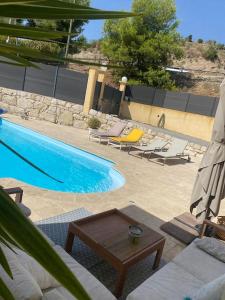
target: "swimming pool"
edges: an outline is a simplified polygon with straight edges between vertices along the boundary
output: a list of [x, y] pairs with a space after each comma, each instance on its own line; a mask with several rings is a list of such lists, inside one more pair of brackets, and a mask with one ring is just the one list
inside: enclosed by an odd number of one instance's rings
[[122, 186], [125, 181], [124, 177], [114, 168], [113, 162], [100, 157], [59, 141], [40, 134], [31, 130], [0, 118], [0, 178], [14, 178], [34, 186], [45, 189], [64, 192], [85, 193], [91, 193], [111, 191]]

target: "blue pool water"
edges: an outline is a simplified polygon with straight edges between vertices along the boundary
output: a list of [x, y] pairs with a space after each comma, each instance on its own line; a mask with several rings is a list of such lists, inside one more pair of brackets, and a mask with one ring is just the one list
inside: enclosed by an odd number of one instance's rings
[[45, 136], [33, 131], [0, 118], [0, 139], [4, 144], [0, 143], [0, 178], [13, 178], [38, 187], [46, 189], [65, 192], [85, 193], [106, 192], [121, 187], [125, 182], [124, 178], [118, 171], [114, 169], [114, 163], [82, 150]]

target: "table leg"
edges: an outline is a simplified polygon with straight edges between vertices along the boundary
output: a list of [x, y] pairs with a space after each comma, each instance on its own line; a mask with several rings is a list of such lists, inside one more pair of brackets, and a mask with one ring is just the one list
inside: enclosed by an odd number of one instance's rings
[[114, 293], [117, 298], [119, 298], [122, 294], [123, 289], [127, 273], [127, 270], [124, 268], [120, 270], [118, 276], [116, 283], [115, 291]]
[[65, 251], [69, 253], [71, 253], [74, 239], [74, 234], [69, 231], [68, 230], [67, 238], [65, 246]]
[[155, 259], [153, 266], [153, 270], [158, 268], [159, 266], [162, 255], [163, 249], [164, 244], [160, 246], [161, 247], [157, 249], [157, 251]]

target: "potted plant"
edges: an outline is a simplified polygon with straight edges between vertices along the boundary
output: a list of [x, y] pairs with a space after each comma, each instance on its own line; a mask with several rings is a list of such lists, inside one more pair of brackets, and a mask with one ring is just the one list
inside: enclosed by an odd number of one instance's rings
[[101, 121], [97, 118], [95, 117], [93, 117], [89, 119], [88, 122], [89, 133], [90, 135], [92, 131], [99, 129], [101, 125]]

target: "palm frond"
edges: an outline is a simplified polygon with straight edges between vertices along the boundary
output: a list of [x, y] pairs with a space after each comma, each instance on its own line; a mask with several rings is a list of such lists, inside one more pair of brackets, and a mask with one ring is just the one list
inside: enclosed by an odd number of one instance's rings
[[0, 35], [11, 36], [13, 37], [26, 38], [38, 40], [43, 40], [41, 41], [48, 40], [46, 41], [53, 39], [61, 38], [68, 35], [66, 32], [52, 31], [48, 31], [40, 29], [10, 24], [0, 23]]
[[30, 67], [39, 68], [36, 64], [33, 63], [28, 60], [17, 55], [12, 53], [6, 53], [5, 51], [1, 51], [1, 46], [0, 49], [0, 56], [2, 56], [10, 60], [8, 63], [11, 64], [13, 63], [10, 61], [13, 61], [17, 63], [15, 64], [18, 65], [26, 67]]
[[105, 19], [124, 18], [129, 17], [137, 15], [129, 12], [113, 11], [108, 11], [86, 7], [66, 2], [58, 1], [46, 0], [37, 2], [35, 1], [26, 3], [16, 4], [1, 5], [1, 9], [0, 14], [2, 17], [19, 18], [44, 19], [69, 19], [86, 20]]
[[11, 247], [11, 245], [22, 250], [20, 246], [8, 235], [9, 234], [5, 232], [1, 226], [0, 224], [0, 242], [2, 243], [14, 252], [16, 251]]
[[[96, 63], [84, 61], [77, 59], [73, 59], [69, 58], [67, 59], [61, 58], [55, 55], [51, 55], [43, 53], [37, 50], [28, 48], [26, 47], [21, 47], [23, 46], [18, 47], [14, 45], [4, 44], [0, 44], [0, 56], [4, 57], [9, 58], [9, 54], [12, 58], [15, 57], [19, 57], [16, 55], [19, 55], [23, 57], [23, 58], [27, 58], [49, 62], [68, 63], [73, 63], [92, 66], [106, 66], [100, 63]], [[120, 68], [120, 66], [114, 65], [107, 65], [107, 68]], [[26, 62], [24, 62], [25, 66]], [[17, 63], [19, 62], [18, 60]], [[21, 63], [22, 65], [22, 60]]]
[[8, 275], [9, 275], [9, 277], [13, 279], [13, 276], [8, 263], [4, 253], [1, 247], [1, 244], [0, 247], [0, 264]]
[[33, 2], [39, 2], [36, 0], [1, 0], [0, 5], [0, 6], [3, 5], [19, 4], [23, 4]]
[[1, 278], [0, 276], [0, 299], [13, 300], [15, 300], [14, 297], [6, 285]]
[[66, 288], [79, 300], [90, 300], [90, 297], [81, 285], [72, 272], [65, 264], [59, 256], [38, 230], [32, 223], [30, 220], [25, 217], [21, 211], [17, 206], [13, 200], [2, 190], [0, 190], [0, 226], [30, 255], [35, 259]]
[[25, 65], [23, 64], [18, 63], [4, 60], [2, 59], [0, 59], [0, 63], [6, 64], [9, 65], [21, 67], [25, 67]]

